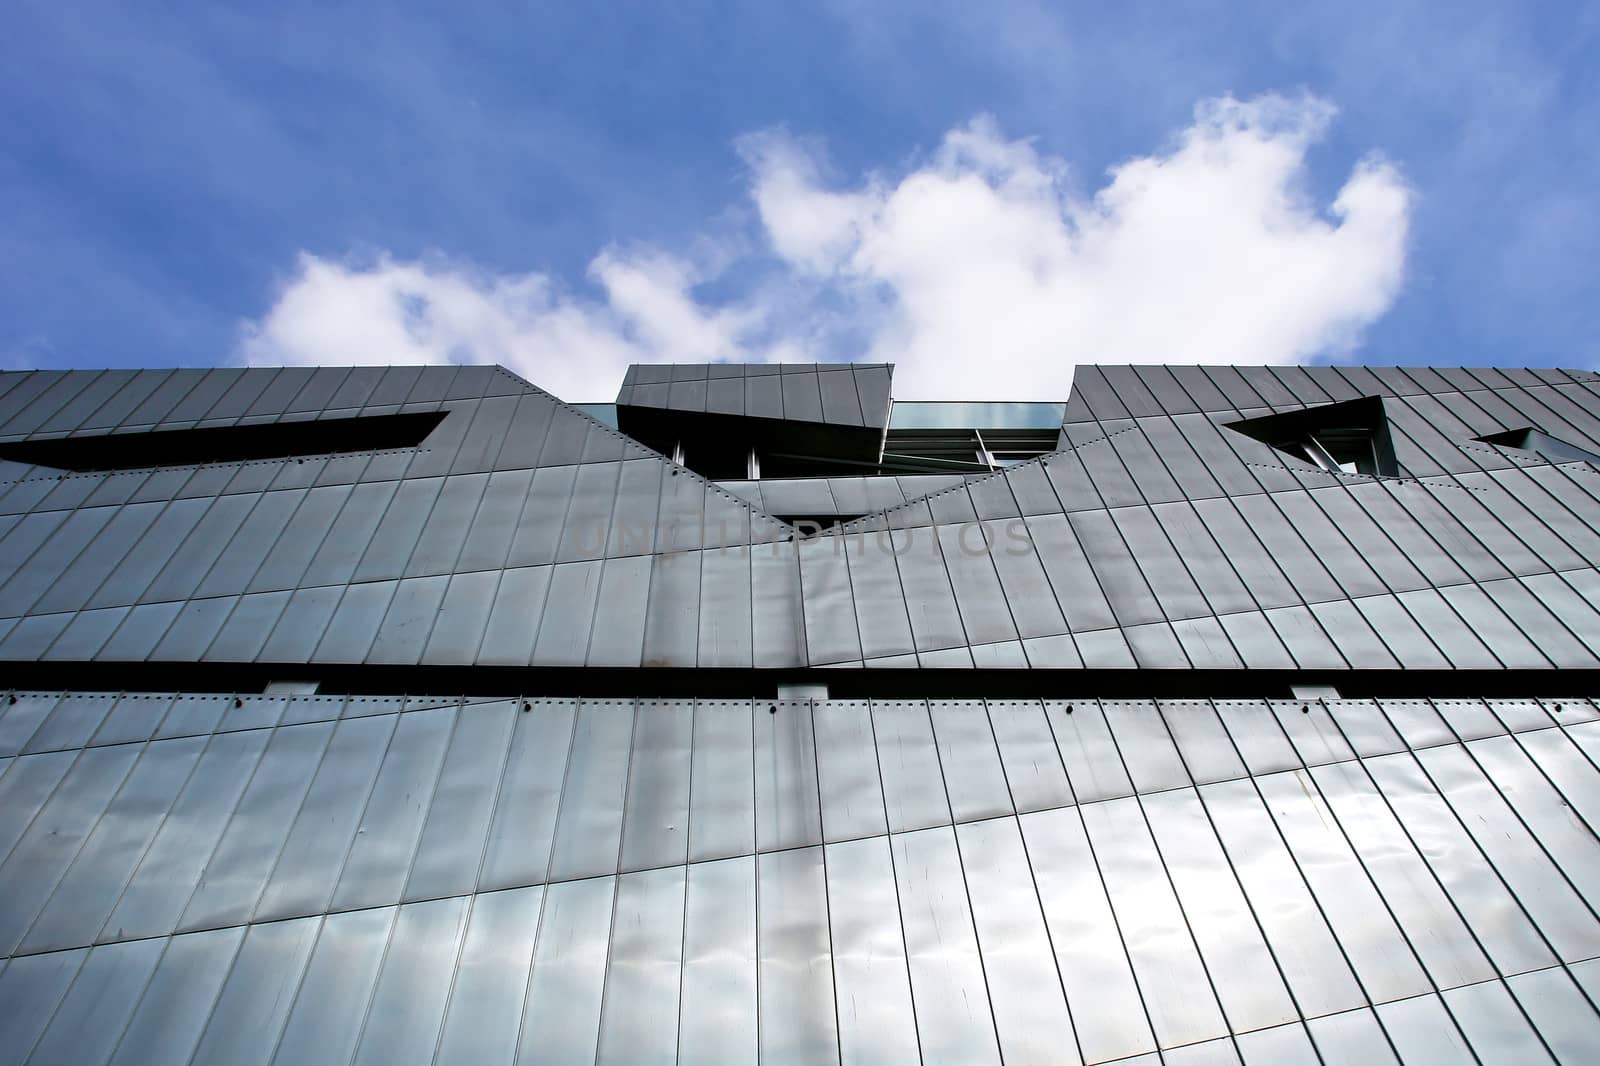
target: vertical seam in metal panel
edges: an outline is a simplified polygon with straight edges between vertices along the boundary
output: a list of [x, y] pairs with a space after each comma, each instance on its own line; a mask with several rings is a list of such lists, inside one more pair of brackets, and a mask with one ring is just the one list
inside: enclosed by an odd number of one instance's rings
[[[1421, 861], [1423, 869], [1427, 869], [1427, 874], [1434, 879], [1434, 884], [1438, 886], [1438, 892], [1445, 897], [1446, 903], [1450, 904], [1451, 911], [1469, 936], [1478, 952], [1488, 964], [1495, 975], [1489, 980], [1501, 985], [1509, 994], [1513, 1004], [1517, 1005], [1517, 1012], [1522, 1015], [1536, 1034], [1538, 1034], [1539, 1029], [1520, 1001], [1510, 990], [1510, 985], [1506, 979], [1506, 974], [1501, 969], [1483, 940], [1482, 936], [1478, 936], [1478, 931], [1467, 918], [1466, 911], [1462, 911], [1461, 904], [1456, 903], [1456, 897], [1445, 883], [1445, 879], [1434, 869], [1434, 865], [1427, 858], [1427, 854], [1418, 843], [1403, 819], [1394, 807], [1394, 803], [1389, 798], [1389, 792], [1385, 791], [1366, 764], [1366, 757], [1358, 757], [1354, 764], [1362, 769], [1362, 774], [1373, 788], [1373, 793], [1381, 801], [1384, 808], [1405, 837], [1406, 843], [1411, 845], [1411, 849]], [[1482, 855], [1486, 865], [1506, 889], [1506, 894], [1517, 906], [1518, 911], [1522, 911], [1523, 916], [1528, 921], [1528, 925], [1536, 934], [1550, 953], [1550, 957], [1555, 960], [1555, 967], [1543, 967], [1546, 968], [1559, 968], [1565, 972], [1568, 968], [1565, 961], [1555, 949], [1554, 945], [1546, 937], [1531, 916], [1522, 905], [1522, 901], [1517, 900], [1517, 893], [1511, 892], [1510, 887], [1499, 874], [1499, 870], [1490, 860], [1487, 853], [1483, 852], [1470, 832], [1466, 832], [1467, 839], [1472, 840], [1472, 847], [1477, 848], [1478, 852]], [[1394, 727], [1394, 720], [1390, 719], [1389, 714], [1384, 707], [1384, 702], [1379, 699], [1373, 699], [1373, 705], [1381, 716], [1384, 722], [1389, 722], [1390, 728], [1395, 728], [1395, 734], [1405, 746], [1402, 751], [1394, 752], [1395, 755], [1405, 755], [1420, 768], [1435, 791], [1445, 805], [1445, 809], [1454, 816], [1454, 808], [1434, 783], [1434, 779], [1416, 756], [1416, 750], [1411, 744], [1410, 739], [1406, 739], [1405, 733]], [[1462, 1026], [1461, 1021], [1456, 1015], [1456, 1011], [1445, 999], [1442, 993], [1447, 990], [1429, 976], [1429, 983], [1434, 984], [1438, 1000], [1445, 1010], [1446, 1015], [1450, 1016], [1450, 1020], [1461, 1036], [1462, 1043], [1472, 1049], [1472, 1043], [1467, 1037], [1466, 1026]], [[1446, 728], [1454, 734], [1454, 729], [1443, 714], [1438, 714], [1438, 710], [1431, 698], [1426, 700], [1427, 706], [1432, 707], [1439, 720], [1444, 723]], [[1337, 715], [1328, 715], [1333, 722], [1333, 727], [1339, 730], [1339, 735], [1346, 736], [1346, 743], [1350, 743]], [[1482, 984], [1486, 981], [1473, 981], [1468, 984], [1453, 984], [1452, 988], [1466, 988], [1471, 984]], [[1444, 744], [1430, 744], [1430, 747], [1443, 747], [1461, 743], [1458, 738], [1458, 741], [1448, 741]], [[1540, 1036], [1538, 1041], [1544, 1044], [1544, 1037]], [[1473, 1051], [1474, 1058], [1478, 1058], [1477, 1052]], [[1579, 983], [1579, 991], [1582, 991], [1582, 987]], [[1585, 993], [1583, 999], [1589, 999]], [[1427, 972], [1427, 967], [1424, 967], [1424, 972]], [[1549, 1045], [1546, 1045], [1546, 1050], [1549, 1050]], [[1382, 1024], [1381, 1019], [1378, 1024]]]
[[[1396, 913], [1383, 889], [1371, 872], [1369, 864], [1349, 834], [1344, 825], [1344, 821], [1328, 799], [1320, 783], [1311, 771], [1311, 765], [1306, 763], [1303, 777], [1309, 783], [1338, 830], [1340, 838], [1353, 856], [1383, 907], [1384, 911], [1389, 917], [1395, 929], [1411, 954], [1420, 972], [1432, 990], [1431, 994], [1438, 996], [1443, 1003], [1442, 993], [1445, 989], [1435, 978], [1426, 961], [1416, 947], [1412, 937]], [[1345, 742], [1356, 755], [1354, 760], [1341, 760], [1341, 764], [1356, 764], [1361, 765], [1365, 773], [1364, 758], [1354, 744], [1350, 743], [1348, 736], [1328, 707], [1324, 703], [1322, 710], [1327, 713], [1330, 720]], [[1391, 1049], [1399, 1058], [1399, 1048], [1390, 1040]], [[1484, 956], [1493, 968], [1493, 961], [1485, 951]], [[1405, 738], [1395, 731], [1402, 744], [1406, 743]], [[1446, 1005], [1445, 1010], [1454, 1018], [1454, 1012]], [[1292, 771], [1297, 777], [1301, 776], [1300, 769]], [[1300, 755], [1298, 748], [1294, 748], [1303, 763], [1305, 758]], [[1412, 841], [1408, 832], [1407, 833], [1408, 842]], [[1292, 738], [1290, 738], [1291, 747], [1294, 747]], [[1372, 786], [1377, 790], [1376, 781]], [[1466, 1034], [1463, 1029], [1462, 1034], [1464, 1039]], [[1463, 918], [1463, 926], [1467, 925]], [[1284, 732], [1287, 737], [1287, 729]], [[1388, 1031], [1384, 1029], [1386, 1036]]]
[[[397, 903], [391, 907], [383, 908], [391, 911], [382, 949], [363, 1003], [360, 1008], [361, 1018], [345, 1064], [353, 1063], [358, 1055], [370, 1020], [371, 1010], [399, 925], [400, 912], [405, 904]], [[279, 1045], [274, 1048], [273, 1062], [281, 1051], [281, 1043], [292, 1015], [293, 1007], [286, 1017], [284, 1031], [279, 1033]], [[297, 991], [296, 1002], [303, 991], [304, 974], [302, 974], [302, 985]], [[315, 956], [308, 960], [307, 973]]]
[[[950, 814], [949, 828], [958, 863], [969, 925], [973, 934], [978, 963], [985, 986], [985, 1000], [989, 1008], [991, 1027], [994, 1035], [996, 1052], [1003, 1063], [1004, 1054], [998, 1019], [993, 1006], [993, 993], [988, 975], [988, 965], [984, 958], [981, 935], [978, 930], [971, 889], [967, 879], [964, 856], [955, 823], [954, 808], [950, 800], [948, 784], [931, 718], [931, 701], [925, 699], [911, 701], [921, 705], [929, 725], [931, 746], [934, 754], [947, 810]], [[929, 828], [935, 830], [943, 825]]]
[[1067, 780], [1071, 802], [1069, 808], [1077, 817], [1080, 829], [1112, 924], [1112, 930], [1122, 951], [1123, 961], [1141, 1007], [1151, 1048], [1159, 1054], [1161, 1042], [1156, 1032], [1146, 993], [1134, 967], [1132, 956], [1122, 929], [1122, 924], [1111, 901], [1111, 894], [1105, 878], [1103, 867], [1082, 812], [1083, 803], [1077, 798], [1077, 791], [1060, 753], [1060, 743], [1045, 700], [1039, 700], [1040, 705], [1052, 742], [1063, 765], [1064, 776]]
[[[1554, 967], [1541, 967], [1567, 969], [1567, 964], [1477, 840], [1443, 790], [1439, 788], [1432, 774], [1416, 755], [1416, 750], [1404, 733], [1394, 726], [1382, 700], [1373, 700], [1379, 714], [1388, 723], [1405, 746], [1404, 750], [1393, 754], [1406, 756], [1419, 770], [1472, 847], [1482, 859], [1486, 867], [1494, 876], [1555, 963]], [[1505, 974], [1460, 906], [1444, 878], [1434, 867], [1425, 850], [1417, 842], [1410, 828], [1395, 809], [1391, 798], [1369, 769], [1363, 757], [1356, 760], [1364, 775], [1448, 902], [1451, 908], [1495, 975], [1491, 980], [1510, 991]], [[1441, 989], [1439, 1000], [1474, 1058], [1481, 1062], [1454, 1010], [1443, 997]], [[1437, 709], [1432, 698], [1424, 700], [1453, 735], [1455, 730]], [[1532, 1021], [1513, 994], [1512, 1001], [1531, 1025]], [[1445, 747], [1460, 744], [1459, 740], [1429, 747]], [[1335, 727], [1344, 735], [1343, 729], [1334, 717]]]
[[[1144, 568], [1128, 541], [1121, 527], [1116, 521], [1112, 514], [1113, 508], [1107, 505], [1102, 491], [1089, 472], [1088, 467], [1077, 454], [1077, 448], [1070, 449], [1070, 453], [1082, 465], [1086, 480], [1101, 505], [1098, 510], [1106, 516], [1106, 520], [1115, 532], [1118, 539], [1144, 584], [1149, 591], [1157, 609], [1162, 617], [1162, 621], [1154, 624], [1165, 625], [1186, 665], [1192, 669], [1194, 664], [1186, 649], [1178, 638], [1167, 610]], [[1086, 396], [1083, 400], [1085, 410], [1096, 423], [1102, 432], [1106, 432], [1104, 424], [1095, 414]], [[1129, 645], [1130, 653], [1139, 667], [1148, 668], [1157, 665], [1140, 663], [1138, 654], [1133, 651], [1131, 642]], [[1094, 570], [1094, 561], [1086, 549], [1084, 555], [1092, 572]], [[1126, 632], [1131, 626], [1121, 623], [1119, 619], [1117, 628], [1123, 632], [1126, 641]], [[1113, 453], [1126, 473], [1127, 467], [1113, 447]], [[1134, 483], [1135, 491], [1139, 493], [1141, 499], [1145, 498], [1141, 489]], [[1111, 608], [1114, 619], [1116, 615], [1115, 605], [1108, 600], [1108, 604]], [[1203, 601], [1205, 599], [1204, 592], [1200, 592]], [[1232, 643], [1231, 638], [1227, 638], [1225, 633], [1225, 639], [1229, 639], [1230, 647]], [[1130, 472], [1129, 473], [1130, 482], [1134, 481]], [[1144, 504], [1145, 508], [1148, 509], [1148, 504]], [[1184, 570], [1187, 574], [1187, 566]], [[1152, 511], [1152, 521], [1154, 516]], [[1191, 574], [1191, 584], [1193, 579]]]
[[[490, 612], [486, 618], [484, 628], [473, 651], [471, 661], [476, 664], [484, 643], [487, 639], [493, 614], [493, 607], [498, 600], [500, 591], [503, 585], [511, 551], [514, 546], [517, 533], [521, 528], [528, 504], [533, 495], [532, 490], [533, 480], [537, 472], [537, 453], [531, 462], [529, 482], [506, 544], [499, 566], [495, 572], [494, 587], [489, 593]], [[541, 452], [548, 436], [550, 427], [554, 420], [554, 410], [549, 410], [544, 421], [538, 447]], [[528, 661], [531, 661], [533, 647], [529, 647]], [[537, 636], [537, 627], [535, 626], [534, 635], [535, 644]], [[506, 438], [510, 436], [509, 423]], [[514, 422], [516, 415], [515, 409], [512, 416]], [[490, 491], [486, 484], [485, 495]], [[573, 718], [576, 719], [576, 705]], [[518, 408], [520, 409], [521, 403], [519, 399]], [[504, 447], [504, 438], [502, 444], [502, 452]], [[463, 547], [466, 542], [463, 537]]]
[[[1547, 846], [1522, 815], [1521, 811], [1505, 793], [1496, 779], [1481, 762], [1468, 740], [1457, 733], [1459, 745], [1476, 770], [1489, 785], [1538, 849], [1548, 860], [1586, 910], [1600, 923], [1600, 912], [1568, 874], [1564, 866], [1549, 850]], [[1500, 736], [1511, 736], [1509, 730], [1504, 734], [1498, 734], [1494, 737], [1472, 738], [1476, 740], [1496, 739]], [[1552, 788], [1565, 800], [1564, 794], [1551, 782]], [[1522, 755], [1532, 764], [1532, 760], [1523, 750]], [[1565, 961], [1558, 952], [1556, 956], [1565, 966]], [[1567, 804], [1569, 810], [1575, 815], [1577, 811]], [[1445, 724], [1455, 731], [1446, 717]], [[1522, 751], [1520, 743], [1517, 750]]]
[[502, 758], [498, 783], [486, 823], [476, 871], [472, 880], [472, 889], [466, 893], [465, 913], [461, 917], [454, 957], [447, 979], [447, 988], [439, 1017], [438, 1029], [434, 1041], [434, 1052], [429, 1062], [436, 1060], [442, 1045], [446, 1026], [458, 983], [461, 961], [465, 949], [467, 936], [480, 894], [483, 869], [488, 852], [489, 844], [505, 783], [505, 777], [514, 743], [516, 727], [521, 720], [522, 697], [518, 696], [511, 706], [511, 726]]
[[[19, 949], [39, 917], [48, 906], [50, 898], [70, 870], [108, 811], [121, 793], [138, 762], [142, 759], [151, 741], [144, 741], [139, 746], [141, 750], [127, 765], [104, 804], [93, 817], [92, 821], [70, 856], [62, 866], [60, 874], [55, 877], [45, 898], [23, 928], [12, 945], [0, 944], [0, 948], [9, 956]], [[48, 800], [41, 805], [6, 856], [7, 864], [21, 846], [28, 832], [38, 821], [49, 804]], [[50, 799], [54, 799], [62, 784], [80, 762], [84, 748], [52, 790]]]
[[[1182, 790], [1192, 792], [1209, 828], [1217, 847], [1247, 909], [1261, 943], [1272, 962], [1291, 1005], [1303, 1025], [1308, 1014], [1290, 982], [1277, 950], [1273, 945], [1260, 918], [1256, 905], [1244, 888], [1244, 881], [1239, 877], [1235, 861], [1224, 845], [1211, 811], [1179, 743], [1169, 724], [1157, 705], [1152, 701], [1153, 711], [1172, 742], [1189, 782]], [[1327, 1061], [1318, 1043], [1307, 1026], [1307, 1036], [1320, 1063]], [[1152, 841], [1158, 853], [1162, 850], [1151, 826]], [[1206, 706], [1215, 715], [1215, 707], [1208, 702]], [[1228, 736], [1225, 724], [1222, 731]], [[1174, 884], [1174, 895], [1178, 894]], [[1234, 1028], [1230, 1022], [1230, 1032]], [[1223, 1013], [1226, 1020], [1226, 1009]], [[1220, 724], [1220, 716], [1216, 716]]]
[[676, 1024], [674, 1047], [674, 1063], [680, 1062], [682, 1058], [683, 1030], [683, 1006], [685, 975], [687, 966], [687, 940], [689, 909], [689, 879], [690, 861], [689, 848], [693, 830], [694, 760], [694, 747], [695, 725], [698, 714], [699, 699], [690, 698], [689, 703], [690, 715], [688, 755], [688, 779], [686, 792], [684, 824], [683, 900], [680, 921], [680, 930]]
[[[334, 874], [324, 909], [324, 913], [332, 908], [359, 837], [377, 787], [393, 749], [394, 738], [398, 735], [403, 721], [404, 707], [403, 702], [398, 710], [388, 717], [394, 717], [394, 722], [385, 741], [384, 750], [374, 769], [371, 782], [368, 786], [358, 815], [341, 859]], [[405, 891], [402, 884], [401, 895]]]
[[546, 856], [544, 869], [539, 880], [548, 885], [554, 861], [555, 848], [566, 798], [566, 788], [570, 773], [575, 748], [579, 717], [589, 703], [588, 699], [578, 698], [570, 701], [572, 711], [562, 772], [556, 795], [556, 806], [551, 823], [551, 844]]
[[[881, 809], [885, 818], [884, 845], [888, 853], [895, 896], [897, 927], [900, 933], [900, 940], [906, 980], [906, 986], [919, 1062], [923, 1060], [922, 1042], [917, 1017], [914, 988], [910, 973], [910, 954], [908, 948], [898, 874], [898, 864], [895, 858], [893, 840], [890, 830], [886, 794], [882, 781], [881, 760], [876, 733], [873, 711], [873, 702], [869, 697], [865, 707], [873, 751]], [[843, 1049], [841, 1039], [840, 1049], [842, 1058]]]
[[[318, 756], [316, 764], [307, 779], [293, 815], [287, 819], [282, 839], [277, 848], [243, 921], [245, 925], [255, 921], [261, 902], [272, 885], [275, 874], [301, 815], [306, 810], [306, 806], [340, 727], [345, 722], [353, 719], [341, 719], [334, 722]], [[374, 769], [375, 782], [378, 767]], [[391, 737], [395, 726], [391, 725]]]
[[601, 999], [595, 1035], [596, 1050], [593, 1062], [598, 1064], [602, 1038], [605, 1030], [606, 1010], [612, 965], [617, 916], [621, 891], [621, 859], [628, 808], [627, 798], [631, 787], [631, 768], [633, 763], [634, 743], [638, 735], [638, 722], [641, 701], [636, 698], [625, 701], [631, 704], [630, 731], [627, 759], [623, 775], [623, 800], [619, 816], [617, 852], [611, 865], [612, 896], [604, 965], [601, 977]]
[[[1272, 814], [1271, 807], [1259, 785], [1255, 772], [1251, 771], [1244, 780], [1248, 780], [1261, 811], [1273, 828], [1275, 837], [1298, 875], [1299, 880], [1342, 959], [1367, 1007], [1372, 1008], [1376, 1002], [1350, 958], [1350, 954], [1328, 916], [1322, 902], [1304, 872], [1303, 865], [1291, 846], [1281, 824]], [[1261, 705], [1273, 724], [1277, 726], [1289, 748], [1302, 765], [1286, 772], [1297, 772], [1304, 767], [1304, 760], [1277, 718], [1277, 713], [1270, 702], [1263, 700], [1251, 700]], [[1224, 730], [1241, 761], [1251, 769], [1225, 721], [1219, 713], [1219, 720], [1223, 721]]]
[[814, 782], [817, 788], [818, 802], [818, 838], [817, 847], [822, 868], [822, 897], [828, 944], [828, 962], [834, 1025], [834, 1062], [842, 1064], [842, 1037], [838, 1006], [838, 986], [828, 873], [826, 834], [823, 818], [821, 797], [823, 793], [820, 777], [820, 766], [821, 756], [816, 743], [815, 728], [815, 699], [805, 701], [812, 749]]
[[753, 699], [749, 702], [751, 731], [752, 809], [751, 863], [754, 900], [754, 971], [754, 984], [756, 995], [756, 1048], [758, 1065], [765, 1061], [765, 1047], [763, 1039], [762, 965], [760, 867], [760, 832], [761, 810], [759, 804], [759, 765], [757, 761], [757, 744], [755, 734], [755, 703]]
[[149, 853], [177, 804], [189, 787], [198, 771], [200, 765], [210, 751], [219, 734], [214, 732], [207, 739], [164, 811], [160, 816], [139, 854], [132, 863], [120, 889], [102, 921], [93, 934], [92, 943], [102, 943], [108, 926]]
[[[992, 738], [995, 743], [1002, 778], [1006, 783], [1008, 798], [1012, 808], [1010, 819], [1017, 832], [1035, 901], [1038, 907], [1045, 938], [1056, 974], [1079, 1062], [1086, 1061], [1072, 1005], [1067, 995], [1064, 978], [1061, 972], [1060, 957], [1054, 945], [1054, 935], [1050, 930], [1042, 896], [1040, 892], [1027, 839], [1020, 822], [1021, 812], [1012, 789], [1004, 759], [1000, 752], [1000, 745], [993, 725], [988, 699], [982, 699], [980, 703]], [[1066, 769], [1063, 764], [1063, 777]]]
[[[1234, 1025], [1228, 1016], [1228, 1011], [1217, 991], [1217, 983], [1201, 949], [1186, 907], [1178, 890], [1166, 857], [1161, 850], [1141, 797], [1136, 787], [1131, 799], [1139, 813], [1153, 852], [1161, 868], [1167, 887], [1183, 921], [1185, 931], [1188, 935], [1188, 943], [1199, 963], [1226, 1031], [1224, 1035], [1241, 1059]], [[1113, 749], [1132, 787], [1134, 781], [1108, 716], [1105, 720]], [[1104, 717], [1104, 702], [1096, 699], [1095, 704]], [[1159, 717], [1152, 702], [1150, 710]]]

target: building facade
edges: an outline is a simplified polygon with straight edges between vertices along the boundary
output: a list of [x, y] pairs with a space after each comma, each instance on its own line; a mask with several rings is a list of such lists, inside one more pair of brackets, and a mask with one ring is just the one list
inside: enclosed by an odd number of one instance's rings
[[1600, 376], [1589, 372], [1404, 368], [1082, 367], [1066, 403], [895, 403], [890, 365], [634, 366], [613, 404], [570, 406], [497, 366], [0, 373], [0, 1063], [1277, 1063], [1593, 1063], [1600, 1050]]

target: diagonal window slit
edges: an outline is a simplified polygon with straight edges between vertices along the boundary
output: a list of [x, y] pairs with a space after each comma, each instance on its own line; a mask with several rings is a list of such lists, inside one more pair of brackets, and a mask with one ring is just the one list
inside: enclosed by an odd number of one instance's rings
[[436, 411], [200, 428], [131, 432], [0, 443], [0, 459], [74, 472], [142, 469], [163, 466], [182, 466], [418, 447], [449, 413]]

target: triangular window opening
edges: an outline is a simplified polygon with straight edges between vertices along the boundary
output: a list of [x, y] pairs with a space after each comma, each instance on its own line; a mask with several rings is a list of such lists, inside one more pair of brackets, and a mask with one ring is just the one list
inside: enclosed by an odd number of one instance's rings
[[1555, 462], [1583, 461], [1600, 465], [1600, 456], [1530, 427], [1476, 437], [1475, 440], [1497, 446], [1531, 452]]
[[1356, 399], [1227, 423], [1227, 428], [1240, 432], [1330, 473], [1372, 476], [1398, 476], [1399, 472], [1381, 399], [1376, 396]]

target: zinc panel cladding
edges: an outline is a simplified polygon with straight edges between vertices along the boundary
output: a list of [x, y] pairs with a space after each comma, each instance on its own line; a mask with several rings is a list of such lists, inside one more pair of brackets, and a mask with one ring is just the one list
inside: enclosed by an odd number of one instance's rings
[[[1385, 1049], [1403, 1063], [1451, 1046], [1495, 1062], [1588, 1054], [1600, 1036], [1595, 1006], [1600, 850], [1589, 827], [1600, 812], [1600, 710], [1588, 702], [1531, 700], [1059, 701], [708, 701], [317, 699], [288, 713], [283, 697], [19, 692], [0, 717], [9, 744], [0, 766], [0, 922], [9, 955], [0, 980], [0, 1028], [13, 1059], [36, 1061], [302, 1061], [335, 1053], [355, 1061], [513, 1061], [517, 1054], [628, 1060], [901, 1060], [1112, 1061], [1160, 1051], [1180, 1060], [1200, 1049]], [[223, 711], [161, 727], [180, 703], [200, 701]]]
[[[1532, 1061], [1588, 1062], [1600, 1045], [1600, 708], [1584, 700], [1100, 700], [1064, 692], [1050, 700], [293, 697], [221, 693], [10, 692], [0, 703], [0, 1060], [33, 1061], [982, 1061]], [[0, 658], [100, 664], [202, 661], [396, 670], [422, 666], [790, 669], [809, 666], [1547, 670], [1598, 665], [1600, 486], [1592, 465], [1470, 440], [1531, 427], [1579, 448], [1600, 448], [1592, 376], [1379, 368], [1082, 368], [1058, 452], [983, 478], [840, 477], [717, 487], [495, 367], [0, 373], [0, 439], [439, 410], [445, 419], [417, 448], [110, 473], [15, 470], [0, 494]], [[781, 416], [870, 425], [888, 406], [888, 367], [638, 368], [626, 387], [695, 409], [762, 398]], [[1325, 472], [1225, 426], [1228, 421], [1377, 395], [1401, 466], [1390, 476]], [[870, 515], [848, 531], [797, 541], [765, 512]]]

